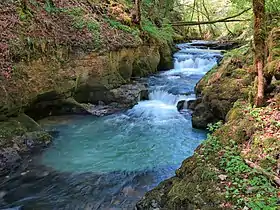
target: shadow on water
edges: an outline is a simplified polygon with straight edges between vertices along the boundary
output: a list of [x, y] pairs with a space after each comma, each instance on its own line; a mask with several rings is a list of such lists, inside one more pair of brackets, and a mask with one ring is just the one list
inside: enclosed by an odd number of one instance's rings
[[161, 181], [173, 175], [174, 171], [178, 166], [169, 166], [161, 168], [157, 168], [148, 171], [126, 172], [117, 171], [108, 173], [97, 174], [89, 172], [77, 174], [64, 172], [64, 173], [54, 171], [47, 167], [37, 165], [36, 167], [25, 173], [21, 173], [2, 181], [0, 185], [2, 197], [0, 207], [3, 209], [43, 209], [63, 209], [67, 210], [78, 209], [132, 209], [137, 201], [149, 190], [157, 185]]

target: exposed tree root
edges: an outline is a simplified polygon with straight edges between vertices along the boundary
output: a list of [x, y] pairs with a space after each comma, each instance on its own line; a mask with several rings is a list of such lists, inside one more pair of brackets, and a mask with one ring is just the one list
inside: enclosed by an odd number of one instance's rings
[[254, 169], [258, 172], [262, 174], [275, 182], [275, 185], [276, 183], [279, 188], [280, 186], [280, 179], [276, 174], [270, 173], [264, 170], [263, 168], [256, 164], [246, 159], [244, 160], [248, 166]]

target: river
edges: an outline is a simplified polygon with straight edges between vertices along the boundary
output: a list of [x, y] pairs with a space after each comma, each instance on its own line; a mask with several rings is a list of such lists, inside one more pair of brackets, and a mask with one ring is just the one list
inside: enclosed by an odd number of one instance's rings
[[180, 44], [178, 52], [174, 54], [174, 69], [156, 74], [146, 78], [142, 78], [141, 82], [148, 84], [149, 92], [149, 100], [141, 101], [131, 109], [124, 112], [103, 117], [85, 116], [69, 116], [61, 117], [53, 123], [45, 123], [46, 129], [53, 129], [59, 132], [52, 145], [41, 154], [25, 164], [31, 165], [32, 170], [21, 171], [0, 181], [0, 209], [47, 209], [111, 209], [133, 209], [137, 201], [148, 191], [165, 179], [175, 175], [175, 171], [184, 159], [192, 155], [196, 147], [205, 139], [206, 133], [192, 128], [191, 121], [191, 111], [185, 109], [178, 113], [176, 105], [178, 101], [194, 99], [194, 86], [204, 74], [216, 65], [221, 56], [220, 52], [211, 50], [192, 47], [188, 44]]

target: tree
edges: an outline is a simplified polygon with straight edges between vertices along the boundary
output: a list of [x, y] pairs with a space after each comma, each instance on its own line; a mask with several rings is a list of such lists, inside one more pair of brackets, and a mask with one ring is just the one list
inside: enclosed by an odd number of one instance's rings
[[132, 19], [135, 24], [140, 24], [141, 22], [141, 0], [135, 0], [134, 2], [135, 6], [134, 4], [134, 10], [132, 14]]
[[258, 75], [258, 88], [255, 103], [256, 106], [262, 106], [264, 102], [264, 78], [263, 71], [265, 59], [265, 0], [253, 0], [254, 23], [254, 43], [255, 47], [254, 51], [255, 53], [254, 57], [255, 59], [254, 63], [255, 69]]

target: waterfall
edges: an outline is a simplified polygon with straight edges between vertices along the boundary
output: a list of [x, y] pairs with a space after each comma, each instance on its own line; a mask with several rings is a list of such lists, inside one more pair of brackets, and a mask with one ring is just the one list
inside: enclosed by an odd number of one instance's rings
[[[188, 101], [196, 98], [192, 88], [189, 92], [193, 94], [188, 95], [184, 94], [189, 91], [180, 90], [180, 87], [190, 86], [195, 81], [197, 82], [196, 78], [199, 78], [217, 64], [217, 59], [215, 56], [219, 52], [204, 49], [191, 48], [187, 45], [178, 52], [174, 54], [174, 69], [161, 73], [159, 77], [154, 78], [156, 85], [150, 85], [149, 100], [140, 102], [127, 113], [131, 116], [135, 116], [160, 122], [159, 121], [174, 117], [178, 117], [177, 103], [182, 100]], [[192, 76], [195, 79], [191, 80]]]

